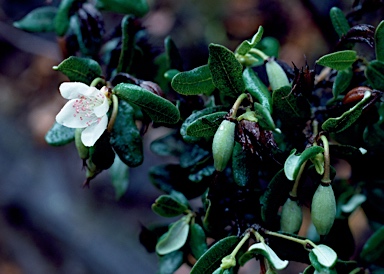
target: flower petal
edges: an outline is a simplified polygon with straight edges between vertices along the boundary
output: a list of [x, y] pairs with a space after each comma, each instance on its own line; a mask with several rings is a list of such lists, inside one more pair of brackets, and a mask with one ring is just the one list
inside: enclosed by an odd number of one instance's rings
[[107, 127], [108, 122], [108, 118], [107, 116], [103, 116], [100, 120], [99, 122], [96, 122], [92, 124], [88, 127], [83, 130], [81, 135], [81, 139], [84, 145], [88, 147], [93, 146], [103, 133]]
[[104, 99], [101, 105], [95, 107], [94, 110], [94, 114], [98, 117], [100, 117], [105, 116], [109, 109], [109, 102], [108, 98], [106, 98], [103, 94], [104, 98]]
[[[81, 95], [89, 96], [89, 93], [92, 91], [89, 86], [83, 83], [79, 82], [65, 82], [60, 85], [59, 89], [62, 96], [66, 99], [71, 99], [78, 98], [80, 94]], [[94, 89], [98, 90], [95, 88], [94, 88]]]
[[56, 120], [58, 123], [67, 127], [74, 128], [84, 128], [91, 124], [92, 120], [96, 120], [97, 119], [94, 115], [90, 116], [91, 115], [86, 115], [83, 113], [77, 112], [75, 107], [74, 106], [75, 102], [76, 104], [76, 99], [75, 99], [68, 101], [57, 115]]

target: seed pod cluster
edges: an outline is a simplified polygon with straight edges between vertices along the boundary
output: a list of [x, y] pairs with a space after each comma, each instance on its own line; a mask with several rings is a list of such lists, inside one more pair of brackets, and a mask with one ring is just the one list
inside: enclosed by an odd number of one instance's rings
[[235, 127], [236, 125], [233, 121], [223, 120], [217, 130], [214, 136], [212, 146], [212, 150], [214, 162], [214, 166], [217, 171], [223, 171], [231, 158], [234, 147]]
[[293, 199], [290, 197], [288, 197], [285, 203], [282, 208], [280, 223], [280, 227], [281, 231], [291, 233], [297, 233], [300, 229], [302, 222], [303, 216], [301, 208], [298, 204], [297, 199]]
[[312, 200], [311, 211], [311, 218], [314, 225], [319, 235], [327, 235], [331, 229], [335, 219], [336, 213], [336, 202], [334, 193], [331, 185], [329, 184], [324, 185], [320, 184], [315, 192]]

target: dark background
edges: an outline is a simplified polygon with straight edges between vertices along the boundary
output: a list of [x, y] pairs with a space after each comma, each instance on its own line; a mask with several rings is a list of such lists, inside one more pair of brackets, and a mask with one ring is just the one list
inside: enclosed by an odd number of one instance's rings
[[[63, 147], [51, 147], [44, 143], [44, 135], [53, 123], [55, 116], [65, 102], [58, 93], [58, 85], [67, 79], [58, 72], [52, 71], [52, 66], [62, 62], [62, 57], [53, 34], [30, 34], [14, 28], [12, 22], [20, 19], [32, 9], [45, 4], [44, 1], [9, 1], [1, 0], [0, 15], [0, 274], [91, 273], [97, 274], [144, 273], [156, 273], [156, 255], [147, 253], [137, 240], [141, 225], [170, 221], [156, 216], [149, 208], [160, 192], [148, 181], [147, 172], [150, 166], [161, 162], [174, 160], [161, 158], [151, 153], [148, 148], [150, 141], [168, 132], [165, 128], [150, 129], [144, 140], [145, 158], [143, 165], [130, 170], [130, 185], [127, 193], [117, 202], [107, 171], [92, 181], [90, 190], [80, 188], [85, 177], [73, 143]], [[152, 37], [150, 42], [161, 48], [165, 36], [170, 34], [182, 53], [187, 70], [207, 61], [207, 44], [211, 42], [220, 43], [234, 50], [241, 41], [251, 37], [261, 24], [265, 27], [265, 36], [277, 37], [282, 45], [280, 58], [289, 64], [293, 61], [298, 67], [305, 64], [305, 55], [311, 68], [316, 59], [332, 50], [337, 38], [330, 24], [329, 9], [335, 5], [347, 11], [354, 1], [258, 1], [244, 0], [182, 1], [170, 0], [156, 1], [150, 1], [152, 11], [142, 20]], [[121, 16], [105, 12], [106, 28], [118, 25]], [[242, 273], [255, 273], [255, 268], [244, 269]], [[177, 273], [188, 273], [187, 267]]]

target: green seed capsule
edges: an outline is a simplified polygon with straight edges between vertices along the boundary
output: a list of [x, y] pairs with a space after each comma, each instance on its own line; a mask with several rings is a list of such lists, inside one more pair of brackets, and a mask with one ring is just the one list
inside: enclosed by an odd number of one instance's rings
[[289, 81], [287, 76], [283, 69], [282, 68], [275, 60], [270, 58], [266, 64], [266, 70], [269, 82], [272, 90], [274, 91], [282, 87], [287, 86], [289, 85]]
[[324, 235], [328, 234], [334, 222], [336, 214], [336, 202], [333, 190], [331, 185], [325, 185], [320, 184], [317, 189], [313, 197], [311, 208], [311, 218], [314, 225], [319, 235]]
[[214, 161], [214, 166], [217, 171], [223, 171], [225, 168], [232, 155], [234, 145], [235, 123], [224, 119], [221, 123], [214, 136], [212, 145], [212, 149]]
[[81, 134], [83, 130], [84, 129], [77, 128], [75, 131], [75, 143], [78, 153], [79, 157], [83, 160], [85, 160], [89, 158], [89, 147], [86, 147], [81, 140]]
[[303, 217], [301, 208], [298, 204], [297, 201], [293, 200], [289, 197], [285, 203], [282, 208], [282, 210], [280, 222], [281, 228], [280, 226], [281, 231], [291, 233], [297, 233], [300, 229], [302, 222]]

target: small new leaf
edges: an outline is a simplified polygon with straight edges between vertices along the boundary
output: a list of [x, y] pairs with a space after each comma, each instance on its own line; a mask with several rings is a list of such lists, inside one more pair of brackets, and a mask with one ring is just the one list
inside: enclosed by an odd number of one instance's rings
[[212, 93], [215, 88], [212, 80], [212, 76], [208, 65], [204, 65], [194, 69], [176, 74], [172, 80], [171, 84], [174, 90], [181, 94], [186, 95], [193, 95], [206, 94], [208, 95]]
[[348, 68], [356, 61], [357, 57], [356, 51], [352, 50], [343, 50], [345, 51], [340, 51], [328, 54], [323, 56], [315, 62], [320, 65], [329, 67], [336, 70], [343, 70]]
[[348, 21], [345, 16], [341, 9], [340, 9], [336, 7], [332, 7], [330, 11], [330, 15], [331, 21], [335, 30], [339, 36], [340, 38], [348, 32], [350, 28]]
[[263, 33], [264, 30], [262, 26], [259, 26], [257, 33], [252, 37], [251, 42], [250, 42], [246, 40], [242, 42], [236, 50], [235, 52], [239, 54], [240, 55], [246, 55], [252, 48], [256, 46], [259, 41], [261, 40]]
[[100, 66], [97, 62], [93, 60], [88, 58], [84, 58], [72, 56], [61, 62], [58, 66], [54, 66], [53, 69], [61, 72], [67, 76], [71, 82], [81, 82], [90, 85], [93, 80], [98, 77], [102, 76], [102, 70]]
[[190, 235], [189, 244], [191, 251], [192, 254], [195, 258], [197, 260], [206, 252], [208, 248], [207, 246], [206, 237], [205, 233], [203, 229], [199, 224], [195, 223], [190, 227]]
[[[336, 263], [337, 259], [337, 255], [335, 251], [326, 245], [322, 244], [318, 245], [310, 251], [315, 255], [316, 259], [316, 263], [318, 263], [322, 266], [326, 268], [330, 268], [334, 266]], [[313, 261], [313, 256], [309, 256], [312, 264], [316, 269], [316, 266]]]

